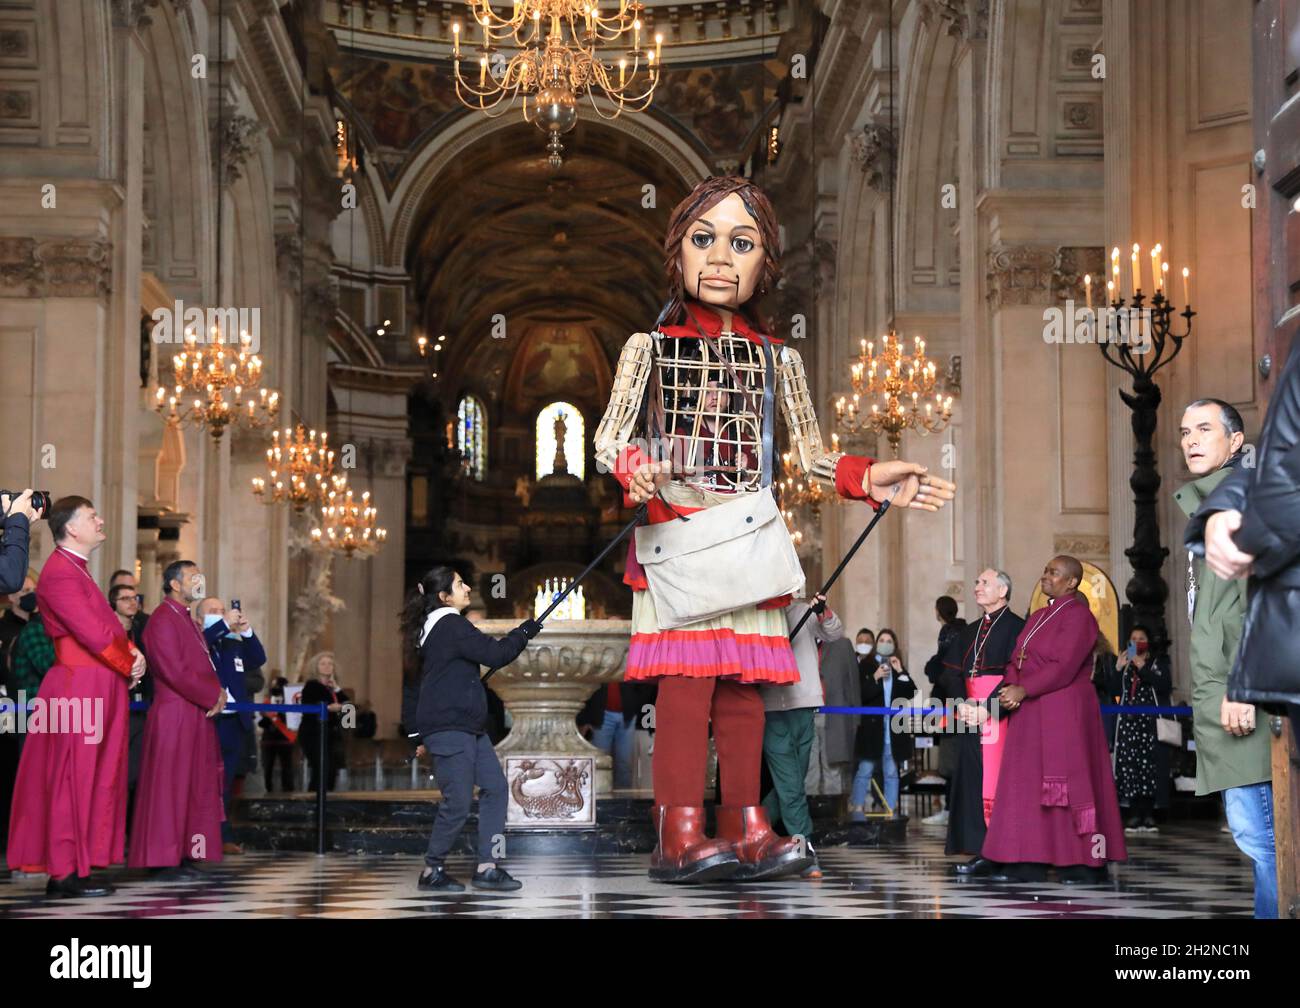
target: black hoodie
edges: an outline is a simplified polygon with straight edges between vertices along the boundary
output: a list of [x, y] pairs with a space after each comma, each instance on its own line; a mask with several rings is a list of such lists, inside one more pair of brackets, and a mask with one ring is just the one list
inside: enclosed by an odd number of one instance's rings
[[486, 693], [480, 677], [480, 665], [495, 669], [510, 664], [526, 647], [528, 638], [522, 628], [516, 628], [499, 641], [483, 633], [460, 613], [448, 613], [435, 624], [420, 648], [422, 675], [414, 725], [421, 738], [438, 731], [461, 731], [478, 735], [486, 732], [488, 711]]

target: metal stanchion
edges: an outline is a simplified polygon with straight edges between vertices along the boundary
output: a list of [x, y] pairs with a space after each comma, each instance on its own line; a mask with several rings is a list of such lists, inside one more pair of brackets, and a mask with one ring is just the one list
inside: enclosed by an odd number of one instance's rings
[[329, 726], [327, 705], [323, 702], [318, 705], [319, 737], [318, 762], [318, 783], [316, 799], [317, 833], [317, 843], [316, 852], [319, 856], [325, 854], [325, 824], [328, 735]]

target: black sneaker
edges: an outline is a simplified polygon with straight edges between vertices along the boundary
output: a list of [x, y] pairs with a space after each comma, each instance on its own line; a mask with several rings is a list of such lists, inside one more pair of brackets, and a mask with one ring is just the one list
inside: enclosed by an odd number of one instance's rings
[[465, 886], [447, 874], [442, 865], [435, 868], [427, 866], [419, 877], [417, 885], [420, 890], [449, 893], [465, 892]]
[[512, 877], [503, 869], [496, 865], [484, 871], [475, 872], [471, 883], [475, 888], [499, 891], [516, 891], [522, 888], [522, 883]]

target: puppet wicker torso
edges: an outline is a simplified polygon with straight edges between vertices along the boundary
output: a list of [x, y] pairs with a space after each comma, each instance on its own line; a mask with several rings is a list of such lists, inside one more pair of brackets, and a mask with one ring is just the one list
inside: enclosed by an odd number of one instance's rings
[[[761, 487], [765, 366], [763, 341], [754, 333], [721, 331], [712, 341], [730, 366], [722, 364], [713, 350], [700, 335], [677, 334], [677, 327], [658, 334], [634, 333], [620, 355], [610, 401], [595, 436], [596, 459], [616, 475], [632, 471], [643, 461], [671, 457], [676, 480], [705, 493], [726, 494], [757, 492]], [[839, 453], [826, 453], [818, 430], [802, 362], [797, 352], [771, 340], [774, 403], [784, 417], [792, 449], [804, 473], [833, 488]], [[632, 442], [640, 437], [651, 445], [650, 451], [639, 450]]]

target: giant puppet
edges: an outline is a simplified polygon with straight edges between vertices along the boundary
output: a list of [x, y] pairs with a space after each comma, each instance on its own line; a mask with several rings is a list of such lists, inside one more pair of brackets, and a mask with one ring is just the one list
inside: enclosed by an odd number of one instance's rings
[[[620, 354], [611, 397], [595, 437], [596, 458], [621, 483], [628, 504], [646, 504], [646, 520], [630, 545], [625, 581], [633, 590], [633, 620], [625, 680], [659, 680], [653, 765], [657, 840], [649, 875], [663, 882], [769, 878], [801, 871], [810, 863], [806, 843], [775, 835], [758, 800], [764, 711], [759, 685], [797, 683], [799, 675], [787, 637], [784, 607], [803, 588], [803, 576], [773, 497], [774, 421], [779, 408], [795, 456], [810, 479], [875, 508], [893, 492], [892, 505], [934, 512], [953, 496], [953, 485], [911, 462], [883, 462], [824, 449], [801, 357], [774, 337], [755, 310], [758, 297], [773, 289], [780, 275], [777, 220], [766, 194], [744, 178], [718, 177], [701, 182], [672, 212], [664, 245], [670, 295], [654, 332], [633, 334]], [[710, 724], [718, 752], [722, 805], [717, 809], [717, 839], [706, 836], [703, 797]]]

